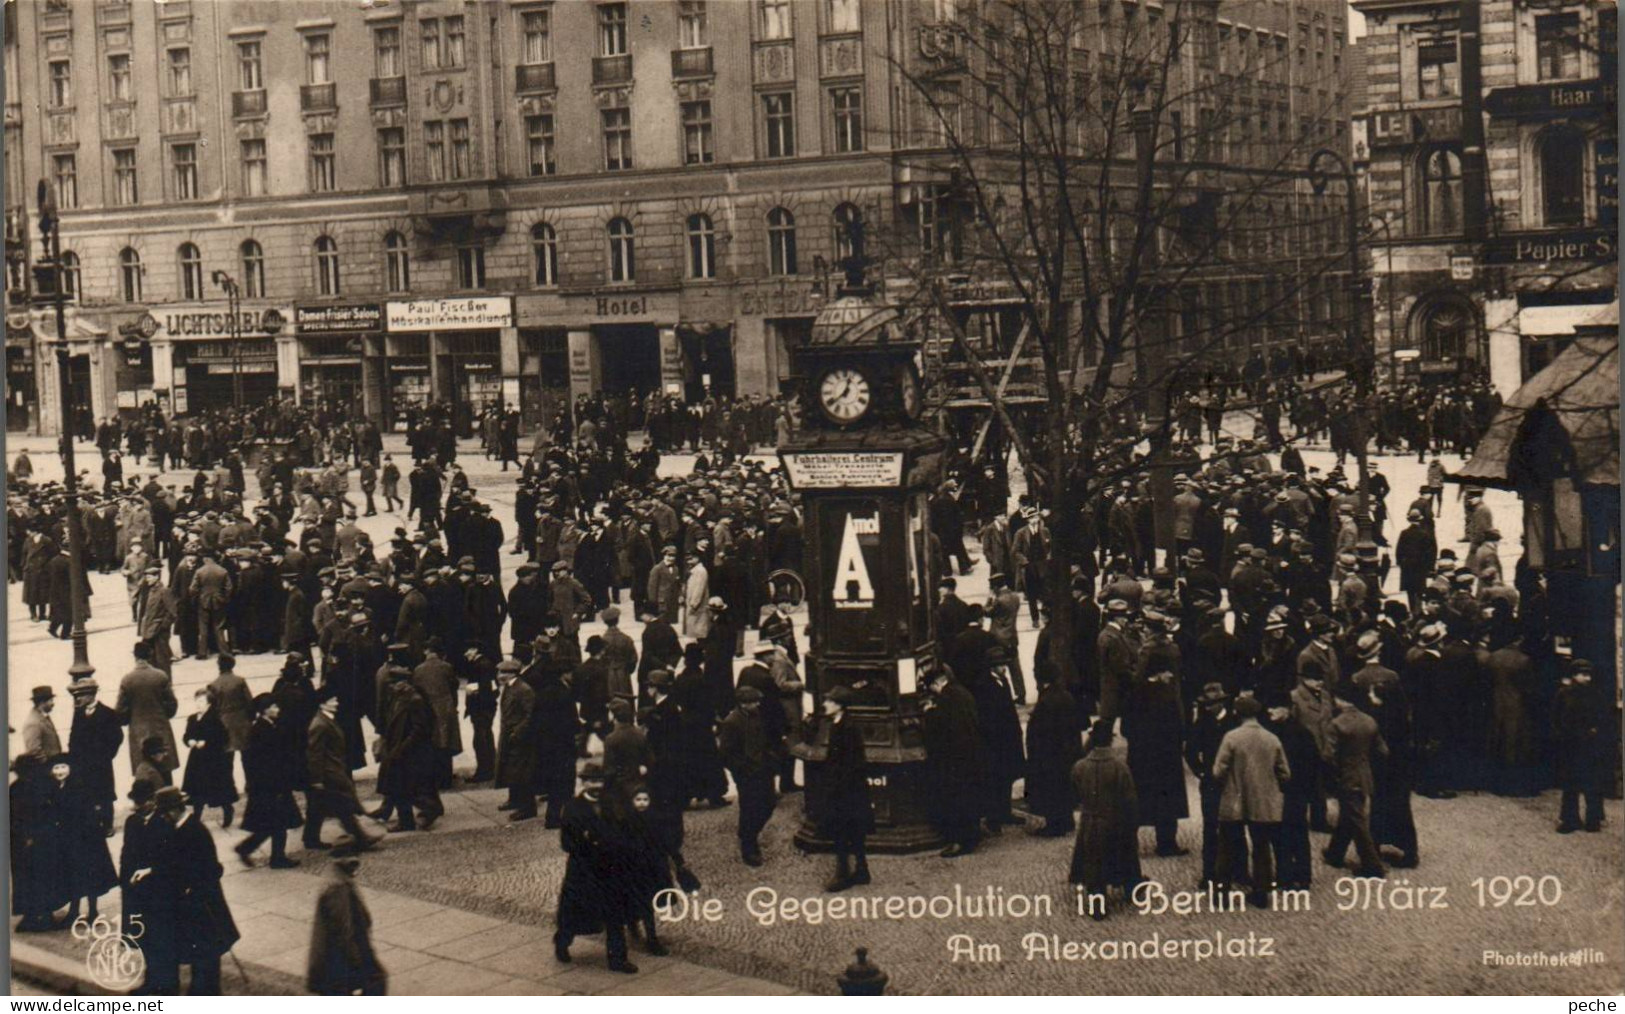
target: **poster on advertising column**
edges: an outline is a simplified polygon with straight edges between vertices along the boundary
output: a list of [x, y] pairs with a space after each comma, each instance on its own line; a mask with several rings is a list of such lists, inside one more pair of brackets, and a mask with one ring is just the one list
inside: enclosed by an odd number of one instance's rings
[[823, 558], [830, 562], [824, 587], [811, 592], [822, 597], [829, 628], [828, 642], [847, 652], [881, 652], [886, 646], [882, 604], [890, 598], [881, 594], [881, 583], [885, 577], [882, 566], [880, 501], [869, 498], [842, 499], [822, 503], [818, 509], [820, 548]]

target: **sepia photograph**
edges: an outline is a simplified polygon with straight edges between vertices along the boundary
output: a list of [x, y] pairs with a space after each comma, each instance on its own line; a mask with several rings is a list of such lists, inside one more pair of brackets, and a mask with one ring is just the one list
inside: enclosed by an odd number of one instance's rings
[[1625, 991], [1616, 0], [3, 0], [6, 633], [10, 995], [21, 997], [326, 996], [1616, 996]]

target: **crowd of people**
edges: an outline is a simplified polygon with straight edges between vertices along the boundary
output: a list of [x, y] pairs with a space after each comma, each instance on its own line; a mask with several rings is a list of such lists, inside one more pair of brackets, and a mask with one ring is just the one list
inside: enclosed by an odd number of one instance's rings
[[[52, 717], [56, 691], [37, 687], [12, 770], [14, 906], [22, 930], [51, 929], [116, 886], [149, 933], [147, 990], [172, 992], [189, 964], [194, 992], [219, 988], [219, 959], [237, 938], [204, 821], [207, 809], [246, 834], [234, 848], [243, 865], [297, 866], [288, 833], [299, 828], [303, 850], [368, 851], [382, 833], [432, 830], [465, 750], [474, 757], [461, 782], [502, 788], [510, 821], [544, 820], [568, 855], [553, 942], [563, 962], [577, 936], [605, 932], [611, 969], [634, 973], [627, 936], [662, 954], [652, 907], [660, 890], [699, 884], [684, 854], [686, 811], [734, 806], [741, 864], [763, 865], [762, 837], [780, 795], [811, 790], [806, 812], [837, 852], [831, 892], [872, 881], [864, 840], [876, 829], [863, 736], [847, 709], [874, 688], [818, 686], [811, 715], [793, 593], [771, 577], [804, 568], [800, 505], [781, 471], [743, 453], [778, 421], [773, 403], [689, 408], [594, 399], [520, 458], [509, 416], [493, 416], [488, 454], [520, 466], [510, 529], [457, 462], [450, 414], [432, 407], [408, 421], [408, 471], [356, 432], [291, 407], [196, 422], [203, 457], [181, 456], [193, 479], [179, 490], [158, 473], [110, 479], [81, 511], [107, 510], [136, 630], [132, 665], [109, 708], [92, 679], [69, 686], [75, 712], [65, 745]], [[1357, 494], [1341, 469], [1307, 469], [1297, 450], [1222, 436], [1206, 456], [1185, 447], [1172, 503], [1175, 551], [1154, 551], [1150, 478], [1126, 478], [1083, 511], [1094, 536], [1064, 589], [1046, 586], [1055, 519], [1026, 497], [1012, 511], [999, 466], [963, 468], [931, 498], [939, 665], [929, 672], [921, 711], [925, 804], [950, 857], [973, 852], [1014, 824], [1073, 841], [1070, 879], [1101, 901], [1140, 882], [1139, 828], [1150, 827], [1158, 855], [1183, 855], [1178, 822], [1199, 816], [1202, 881], [1246, 890], [1255, 902], [1313, 880], [1312, 834], [1324, 834], [1321, 863], [1368, 877], [1422, 861], [1410, 798], [1486, 790], [1515, 796], [1561, 787], [1559, 832], [1601, 827], [1609, 709], [1586, 660], [1562, 655], [1549, 631], [1544, 583], [1520, 558], [1508, 582], [1490, 509], [1469, 493], [1461, 546], [1439, 544], [1442, 471], [1417, 489], [1391, 547], [1404, 599], [1387, 598], [1358, 550]], [[11, 575], [56, 634], [73, 610], [56, 608], [66, 520], [60, 485], [34, 482], [15, 462], [8, 491]], [[351, 967], [312, 954], [312, 989], [377, 991], [382, 974], [369, 948]], [[215, 661], [217, 677], [197, 694], [179, 743], [173, 734], [178, 653]], [[118, 865], [107, 851], [115, 815], [113, 766], [124, 751], [134, 780]], [[280, 655], [275, 686], [257, 695], [235, 671], [239, 656]], [[405, 511], [385, 548], [360, 527], [381, 488], [385, 511]], [[356, 924], [348, 863], [322, 904]], [[820, 777], [800, 786], [792, 746], [821, 743]], [[990, 578], [984, 601], [961, 599], [958, 580], [984, 562]], [[659, 475], [662, 450], [701, 451], [685, 475]], [[1038, 631], [1029, 680], [1018, 628], [1024, 610]], [[375, 761], [377, 805], [363, 804], [354, 774]], [[1376, 473], [1376, 535], [1385, 545], [1387, 485]], [[1068, 610], [1069, 646], [1052, 638], [1056, 611]], [[1199, 813], [1188, 812], [1186, 768], [1197, 778]], [[620, 628], [627, 609], [643, 624], [637, 642]], [[282, 435], [245, 454], [249, 431]], [[520, 557], [512, 584], [502, 582], [505, 555]]]

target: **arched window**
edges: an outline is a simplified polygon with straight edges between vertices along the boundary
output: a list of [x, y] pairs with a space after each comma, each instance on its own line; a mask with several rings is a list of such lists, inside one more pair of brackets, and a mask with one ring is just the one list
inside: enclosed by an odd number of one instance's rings
[[178, 254], [180, 277], [180, 298], [190, 301], [195, 301], [204, 298], [202, 263], [200, 250], [193, 243], [184, 243], [178, 249]]
[[794, 216], [789, 210], [779, 207], [770, 210], [767, 217], [769, 248], [769, 272], [773, 275], [793, 275], [797, 273], [797, 258], [795, 224]]
[[703, 214], [695, 214], [686, 219], [689, 251], [689, 273], [691, 278], [700, 279], [715, 278], [715, 231], [711, 218]]
[[556, 231], [552, 225], [544, 222], [538, 222], [532, 227], [531, 234], [534, 263], [534, 281], [537, 286], [554, 286], [558, 284], [558, 271]]
[[1586, 144], [1584, 135], [1575, 127], [1560, 125], [1550, 128], [1541, 134], [1537, 142], [1542, 222], [1547, 227], [1582, 224], [1585, 219], [1585, 180]]
[[240, 248], [242, 283], [244, 295], [249, 298], [263, 298], [266, 294], [263, 250], [257, 241], [250, 239], [243, 242]]
[[849, 203], [843, 203], [835, 208], [833, 214], [833, 241], [832, 245], [837, 263], [854, 255], [853, 233], [855, 228], [861, 235], [862, 223], [862, 215], [857, 207]]
[[396, 293], [407, 292], [410, 288], [410, 265], [407, 240], [399, 231], [390, 231], [385, 237], [386, 280], [387, 290]]
[[314, 248], [318, 294], [324, 296], [336, 296], [341, 294], [340, 264], [337, 244], [331, 237], [323, 235], [315, 241]]
[[1445, 298], [1429, 302], [1418, 310], [1412, 320], [1412, 337], [1420, 345], [1423, 361], [1439, 361], [1460, 359], [1468, 355], [1475, 332], [1475, 317], [1471, 306], [1459, 299]]
[[614, 219], [608, 224], [609, 280], [613, 282], [627, 282], [635, 280], [635, 258], [634, 233], [632, 225], [627, 219], [618, 217]]
[[1420, 189], [1418, 196], [1419, 225], [1421, 234], [1434, 235], [1455, 233], [1461, 229], [1462, 188], [1461, 165], [1459, 152], [1452, 148], [1436, 148], [1423, 153], [1420, 163], [1419, 177]]
[[80, 294], [80, 262], [77, 254], [71, 251], [64, 251], [61, 255], [61, 274], [63, 291], [66, 298], [71, 299], [78, 299]]
[[119, 254], [121, 289], [121, 296], [125, 302], [137, 303], [142, 301], [142, 267], [139, 255], [134, 249], [126, 247]]

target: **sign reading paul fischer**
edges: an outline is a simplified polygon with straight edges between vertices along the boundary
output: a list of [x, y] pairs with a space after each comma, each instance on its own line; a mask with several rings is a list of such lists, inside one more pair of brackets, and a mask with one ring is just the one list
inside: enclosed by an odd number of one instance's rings
[[418, 332], [439, 330], [484, 329], [512, 326], [513, 320], [512, 300], [508, 297], [471, 297], [467, 298], [391, 301], [386, 306], [386, 325], [390, 332]]

